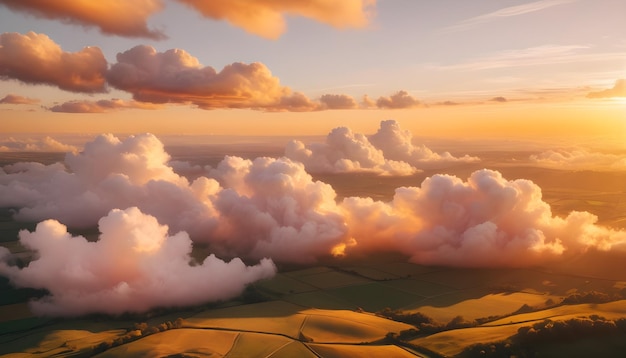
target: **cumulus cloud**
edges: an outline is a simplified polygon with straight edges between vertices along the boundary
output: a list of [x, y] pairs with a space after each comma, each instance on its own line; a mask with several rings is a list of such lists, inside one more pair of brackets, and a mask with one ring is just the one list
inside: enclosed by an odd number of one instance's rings
[[410, 175], [416, 173], [419, 169], [457, 162], [476, 162], [479, 158], [468, 156], [456, 157], [447, 152], [440, 154], [434, 152], [425, 146], [413, 144], [413, 137], [410, 131], [401, 129], [398, 123], [394, 120], [381, 121], [379, 130], [374, 134], [370, 136], [352, 132], [349, 128], [343, 127], [335, 128], [328, 134], [324, 143], [312, 143], [306, 146], [302, 141], [293, 140], [286, 145], [285, 155], [290, 158], [304, 163], [307, 170], [314, 173], [326, 172], [330, 173], [369, 172], [384, 175]]
[[207, 243], [214, 251], [224, 257], [240, 256], [257, 259], [268, 256], [281, 261], [310, 262], [327, 253], [345, 237], [346, 228], [335, 201], [335, 192], [329, 185], [314, 181], [301, 164], [285, 159], [259, 158], [253, 161], [228, 156], [215, 168], [205, 168], [211, 176], [198, 175], [191, 182], [175, 173], [161, 142], [154, 136], [146, 134], [131, 137], [121, 140], [111, 135], [103, 135], [86, 144], [82, 152], [67, 154], [64, 163], [45, 165], [34, 163], [17, 163], [3, 167], [0, 171], [0, 207], [17, 208], [15, 219], [26, 221], [37, 221], [52, 218], [72, 227], [91, 227], [111, 209], [135, 206], [145, 213], [155, 217], [175, 231], [187, 231], [194, 241]]
[[277, 39], [286, 29], [285, 15], [295, 15], [310, 18], [338, 28], [355, 27], [362, 27], [368, 24], [377, 0], [345, 0], [338, 2], [330, 2], [323, 0], [306, 1], [298, 0], [280, 0], [276, 1], [254, 0], [233, 0], [225, 2], [194, 0], [177, 0], [188, 5], [206, 17], [219, 20], [225, 20], [234, 25], [242, 28], [248, 32], [271, 39]]
[[35, 259], [22, 269], [7, 265], [8, 254], [0, 255], [0, 273], [6, 276], [17, 286], [46, 289], [50, 294], [30, 303], [35, 314], [56, 316], [79, 315], [96, 312], [112, 314], [147, 311], [153, 307], [190, 305], [231, 298], [241, 293], [247, 284], [274, 275], [275, 268], [271, 260], [264, 259], [254, 266], [246, 266], [239, 258], [225, 262], [211, 255], [198, 264], [191, 259], [192, 241], [185, 232], [169, 235], [167, 226], [160, 224], [154, 217], [144, 214], [137, 208], [133, 207], [124, 210], [114, 209], [99, 221], [98, 226], [101, 233], [97, 241], [91, 243], [81, 236], [71, 236], [64, 225], [54, 220], [47, 220], [38, 224], [34, 232], [20, 231], [20, 243], [35, 253]]
[[0, 152], [77, 152], [77, 147], [59, 142], [51, 137], [47, 136], [40, 139], [17, 139], [10, 137], [5, 140], [0, 140]]
[[348, 95], [342, 94], [325, 94], [320, 97], [320, 103], [324, 109], [351, 109], [358, 108], [358, 104], [354, 98]]
[[7, 94], [6, 96], [1, 99], [0, 100], [0, 104], [22, 104], [27, 105], [36, 104], [40, 102], [38, 99], [35, 99], [13, 94]]
[[571, 169], [582, 170], [586, 169], [603, 170], [626, 170], [626, 156], [607, 153], [593, 152], [583, 149], [574, 149], [570, 150], [550, 150], [539, 153], [530, 156], [530, 160], [536, 164], [559, 169]]
[[17, 33], [6, 33], [0, 34], [0, 79], [13, 79], [32, 84], [46, 84], [56, 86], [64, 90], [75, 92], [105, 92], [105, 74], [107, 70], [107, 62], [99, 48], [95, 47], [85, 47], [80, 51], [72, 53], [66, 52], [46, 35], [30, 32], [25, 35]]
[[372, 145], [365, 135], [357, 133], [346, 127], [339, 127], [332, 130], [327, 136], [325, 142], [306, 145], [301, 141], [293, 140], [288, 143], [285, 150], [285, 155], [289, 158], [302, 162], [308, 171], [314, 173], [325, 173], [369, 172], [384, 175], [410, 175], [417, 172], [416, 168], [405, 162], [387, 159], [381, 150]]
[[541, 189], [529, 180], [507, 180], [497, 171], [481, 170], [475, 172], [465, 181], [453, 176], [437, 175], [425, 179], [419, 187], [398, 188], [392, 201], [387, 203], [365, 198], [346, 198], [341, 205], [346, 213], [351, 236], [354, 240], [345, 247], [345, 254], [389, 251], [405, 253], [414, 263], [459, 266], [527, 266], [549, 262], [565, 255], [577, 255], [591, 248], [600, 250], [623, 249], [626, 242], [626, 232], [610, 229], [596, 224], [597, 217], [587, 212], [573, 212], [564, 218], [552, 216], [549, 204], [541, 200]]
[[377, 148], [381, 150], [386, 158], [398, 161], [403, 161], [415, 166], [422, 168], [429, 168], [441, 164], [446, 164], [458, 162], [476, 162], [480, 160], [479, 158], [467, 155], [460, 157], [456, 157], [448, 152], [438, 153], [434, 152], [424, 145], [413, 145], [413, 134], [408, 130], [401, 129], [399, 123], [394, 120], [381, 121], [380, 126], [377, 132], [369, 137], [369, 141]]
[[613, 88], [595, 92], [590, 92], [587, 96], [587, 98], [605, 98], [622, 97], [626, 97], [626, 79], [618, 79], [613, 87]]
[[111, 66], [107, 76], [110, 85], [133, 94], [133, 98], [138, 101], [156, 103], [192, 103], [203, 109], [224, 108], [255, 108], [273, 110], [300, 108], [309, 108], [308, 100], [304, 95], [292, 93], [288, 87], [281, 86], [278, 78], [272, 75], [269, 69], [261, 63], [234, 63], [226, 66], [218, 72], [210, 66], [203, 67], [197, 59], [183, 50], [177, 49], [160, 52], [149, 46], [138, 46], [117, 55], [117, 63]]
[[22, 0], [18, 1], [6, 0], [0, 0], [0, 4], [5, 6], [14, 11], [21, 11], [40, 18], [60, 20], [66, 23], [81, 25], [87, 27], [95, 26], [104, 34], [132, 37], [142, 37], [154, 39], [162, 39], [166, 37], [159, 31], [147, 28], [147, 20], [152, 14], [161, 10], [163, 6], [162, 0], [136, 0], [132, 1], [120, 0], [115, 0], [92, 2], [77, 0], [51, 1], [41, 0]]
[[401, 90], [392, 95], [387, 97], [383, 96], [379, 97], [376, 102], [376, 106], [379, 108], [398, 109], [417, 107], [421, 103], [415, 97], [411, 96], [407, 91]]
[[82, 100], [75, 100], [62, 103], [48, 108], [51, 112], [72, 113], [101, 113], [125, 109], [157, 109], [161, 106], [154, 104], [135, 101], [128, 101], [120, 99], [112, 99], [110, 100], [100, 100], [96, 101]]

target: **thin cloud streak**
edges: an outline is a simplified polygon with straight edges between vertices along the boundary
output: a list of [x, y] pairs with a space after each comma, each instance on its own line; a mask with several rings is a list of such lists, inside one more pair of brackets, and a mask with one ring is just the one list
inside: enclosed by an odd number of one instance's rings
[[585, 50], [590, 50], [590, 46], [580, 45], [544, 45], [541, 46], [504, 51], [463, 63], [448, 65], [441, 65], [435, 64], [428, 66], [432, 69], [441, 70], [459, 70], [474, 71], [518, 67], [573, 63], [596, 62], [601, 62], [615, 60], [622, 60], [626, 56], [626, 52], [592, 53], [584, 53]]
[[440, 33], [450, 33], [464, 31], [494, 20], [510, 17], [522, 15], [543, 10], [559, 5], [575, 2], [579, 0], [539, 0], [531, 3], [504, 8], [489, 13], [464, 20], [457, 24], [442, 29]]

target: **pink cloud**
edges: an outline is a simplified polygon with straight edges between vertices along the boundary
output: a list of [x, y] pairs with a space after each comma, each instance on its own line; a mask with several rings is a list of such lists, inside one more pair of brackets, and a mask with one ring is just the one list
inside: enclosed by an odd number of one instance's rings
[[102, 33], [107, 34], [131, 37], [142, 37], [154, 39], [161, 39], [166, 38], [160, 31], [149, 29], [147, 25], [147, 19], [154, 13], [160, 11], [163, 7], [162, 0], [136, 0], [130, 1], [122, 0], [94, 1], [89, 2], [78, 0], [48, 1], [44, 0], [22, 0], [18, 1], [6, 0], [0, 0], [1, 4], [15, 11], [21, 11], [40, 18], [54, 19], [87, 27], [93, 26], [99, 28]]
[[448, 152], [437, 153], [423, 145], [415, 145], [410, 131], [401, 129], [398, 123], [394, 120], [381, 121], [379, 130], [371, 136], [355, 133], [351, 129], [344, 127], [335, 128], [327, 136], [325, 142], [306, 145], [302, 142], [296, 140], [289, 142], [285, 150], [285, 156], [303, 163], [308, 171], [314, 173], [333, 173], [366, 172], [375, 173], [381, 175], [411, 175], [424, 168], [431, 168], [439, 165], [460, 162], [477, 162], [479, 158], [466, 155], [457, 158]]
[[105, 75], [107, 68], [107, 62], [99, 48], [95, 47], [87, 47], [78, 52], [71, 53], [65, 52], [53, 41], [47, 35], [30, 32], [25, 35], [17, 33], [6, 33], [0, 34], [0, 79], [13, 79], [32, 84], [45, 84], [57, 86], [61, 89], [74, 92], [105, 92]]
[[10, 255], [5, 248], [0, 247], [0, 273], [8, 277], [16, 286], [46, 289], [50, 294], [30, 303], [35, 314], [53, 316], [71, 316], [97, 312], [101, 313], [118, 314], [125, 312], [143, 312], [155, 307], [182, 306], [227, 299], [240, 294], [248, 283], [274, 276], [275, 268], [271, 260], [265, 259], [255, 266], [247, 266], [238, 258], [225, 262], [211, 255], [197, 264], [191, 264], [192, 242], [185, 231], [170, 235], [167, 226], [160, 224], [154, 217], [144, 214], [137, 208], [133, 207], [124, 210], [112, 210], [98, 222], [100, 233], [98, 241], [90, 242], [81, 236], [71, 236], [64, 225], [54, 220], [47, 220], [38, 224], [34, 232], [20, 231], [20, 243], [36, 253], [36, 257], [24, 269], [8, 265], [3, 261]]
[[425, 179], [419, 187], [408, 187], [398, 188], [392, 201], [387, 203], [365, 198], [346, 198], [341, 205], [347, 214], [347, 222], [353, 242], [346, 246], [346, 254], [351, 254], [387, 251], [404, 253], [415, 263], [431, 265], [476, 266], [488, 267], [509, 266], [530, 266], [559, 259], [565, 256], [574, 257], [590, 249], [623, 251], [626, 243], [626, 232], [596, 225], [597, 217], [587, 212], [572, 212], [565, 218], [552, 216], [549, 204], [541, 200], [541, 189], [530, 180], [507, 180], [497, 171], [481, 170], [475, 172], [465, 181], [453, 176], [437, 175]]
[[13, 94], [7, 94], [6, 96], [1, 99], [0, 100], [0, 104], [22, 104], [26, 105], [37, 104], [41, 101], [37, 100], [39, 99], [35, 99]]

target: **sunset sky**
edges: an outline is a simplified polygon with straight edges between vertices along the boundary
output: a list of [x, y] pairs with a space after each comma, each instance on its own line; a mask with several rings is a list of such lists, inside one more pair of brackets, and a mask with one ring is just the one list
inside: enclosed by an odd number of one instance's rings
[[0, 112], [2, 133], [118, 133], [268, 135], [320, 135], [341, 124], [366, 133], [373, 133], [381, 120], [395, 119], [416, 135], [447, 137], [470, 136], [590, 136], [622, 138], [626, 135], [626, 2], [619, 0], [544, 0], [416, 1], [412, 0], [286, 1], [232, 1], [158, 0], [90, 2], [77, 0], [54, 3], [37, 0], [0, 0]]

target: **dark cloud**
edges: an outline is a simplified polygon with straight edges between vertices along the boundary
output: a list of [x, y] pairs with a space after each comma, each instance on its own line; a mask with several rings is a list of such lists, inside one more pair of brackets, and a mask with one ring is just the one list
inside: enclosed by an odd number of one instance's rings
[[155, 104], [132, 101], [127, 101], [119, 99], [112, 99], [110, 100], [100, 100], [96, 101], [80, 100], [69, 101], [58, 105], [53, 106], [47, 109], [53, 112], [70, 113], [101, 113], [124, 109], [156, 109], [161, 107]]

